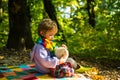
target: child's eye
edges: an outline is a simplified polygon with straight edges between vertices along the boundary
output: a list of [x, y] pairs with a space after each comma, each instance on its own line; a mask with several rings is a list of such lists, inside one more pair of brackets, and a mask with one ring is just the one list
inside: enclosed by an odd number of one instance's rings
[[55, 36], [53, 35], [48, 35], [51, 36]]
[[53, 35], [48, 35], [51, 36]]

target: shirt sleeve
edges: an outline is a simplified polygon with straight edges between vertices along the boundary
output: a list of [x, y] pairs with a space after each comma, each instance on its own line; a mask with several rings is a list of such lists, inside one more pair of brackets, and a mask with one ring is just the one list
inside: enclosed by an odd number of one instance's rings
[[45, 48], [41, 45], [38, 44], [36, 47], [34, 57], [34, 59], [37, 59], [34, 61], [38, 61], [36, 63], [40, 64], [45, 67], [48, 68], [55, 68], [57, 64], [58, 66], [59, 62], [59, 61], [57, 57], [52, 57], [51, 59], [50, 54], [50, 52]]

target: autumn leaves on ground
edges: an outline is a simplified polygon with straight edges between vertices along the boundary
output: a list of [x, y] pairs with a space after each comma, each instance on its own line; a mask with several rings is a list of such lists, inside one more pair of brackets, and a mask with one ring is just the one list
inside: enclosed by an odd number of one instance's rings
[[[81, 73], [84, 74], [87, 76], [94, 78], [96, 80], [103, 80], [101, 79], [105, 78], [105, 80], [120, 80], [120, 65], [119, 63], [120, 61], [116, 60], [98, 59], [87, 58], [82, 58], [78, 57], [75, 55], [71, 55], [79, 64], [85, 67], [92, 67], [93, 69], [89, 71]], [[24, 64], [28, 64], [33, 63], [30, 60], [30, 55], [29, 57], [30, 50], [28, 51], [22, 51], [6, 50], [0, 50], [0, 66], [4, 66], [2, 65], [8, 66]], [[97, 77], [96, 75], [97, 73]]]

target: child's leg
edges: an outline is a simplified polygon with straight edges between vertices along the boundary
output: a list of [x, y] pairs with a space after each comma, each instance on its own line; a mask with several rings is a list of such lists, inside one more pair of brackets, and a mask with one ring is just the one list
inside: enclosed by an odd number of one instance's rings
[[51, 76], [58, 78], [67, 77], [72, 77], [74, 74], [74, 69], [73, 68], [68, 65], [70, 64], [64, 63], [63, 64], [57, 65], [56, 68], [52, 69], [50, 69]]

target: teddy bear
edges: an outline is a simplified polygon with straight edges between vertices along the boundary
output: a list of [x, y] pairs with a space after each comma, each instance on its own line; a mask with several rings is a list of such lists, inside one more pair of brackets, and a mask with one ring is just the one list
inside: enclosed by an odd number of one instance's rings
[[74, 68], [78, 67], [77, 66], [77, 62], [72, 58], [68, 58], [69, 56], [69, 51], [64, 47], [59, 47], [55, 49], [55, 54], [58, 59], [63, 58], [65, 61], [66, 62], [72, 63], [71, 64], [73, 67]]

